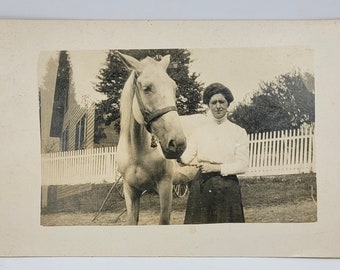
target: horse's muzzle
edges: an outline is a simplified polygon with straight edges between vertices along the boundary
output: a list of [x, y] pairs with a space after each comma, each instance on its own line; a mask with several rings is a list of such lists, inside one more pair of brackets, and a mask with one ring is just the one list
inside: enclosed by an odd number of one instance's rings
[[181, 139], [177, 139], [170, 139], [167, 144], [166, 147], [162, 147], [163, 152], [164, 156], [168, 159], [176, 159], [180, 157], [182, 155], [186, 148], [186, 142], [185, 138]]

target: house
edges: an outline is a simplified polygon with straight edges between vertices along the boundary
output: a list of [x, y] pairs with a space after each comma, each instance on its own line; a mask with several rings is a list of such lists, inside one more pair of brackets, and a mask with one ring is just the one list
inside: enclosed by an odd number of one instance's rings
[[[64, 198], [71, 198], [80, 193], [92, 190], [92, 182], [112, 181], [114, 166], [112, 162], [106, 164], [108, 171], [100, 167], [98, 161], [102, 157], [97, 153], [106, 153], [108, 159], [112, 160], [112, 154], [105, 152], [105, 146], [115, 146], [118, 141], [118, 136], [112, 126], [96, 126], [95, 120], [96, 112], [96, 103], [85, 94], [82, 88], [83, 84], [94, 92], [92, 78], [88, 77], [83, 73], [75, 79], [75, 68], [84, 70], [92, 67], [91, 63], [78, 62], [71, 58], [66, 51], [41, 53], [39, 60], [39, 86], [41, 141], [42, 165], [42, 176], [41, 203], [42, 209], [56, 209], [60, 200]], [[95, 130], [104, 130], [108, 137], [95, 144]], [[80, 52], [81, 57], [87, 60], [98, 52]], [[88, 151], [93, 154], [85, 163], [83, 159], [84, 151]], [[80, 78], [84, 84], [76, 83]], [[83, 174], [77, 175], [81, 169]], [[72, 165], [68, 162], [72, 159]], [[104, 197], [102, 193], [99, 197]]]
[[[45, 89], [40, 91], [41, 105], [40, 111], [41, 123], [41, 129], [42, 153], [51, 152], [72, 151], [77, 150], [116, 145], [118, 141], [118, 134], [114, 131], [113, 126], [95, 126], [96, 104], [88, 98], [85, 94], [79, 98], [79, 92], [81, 91], [74, 82], [73, 77], [73, 69], [74, 63], [71, 64], [68, 53], [64, 51], [58, 52], [57, 68], [50, 68], [49, 73], [48, 80], [45, 79]], [[101, 140], [98, 144], [94, 142], [95, 129], [105, 129], [105, 133], [109, 134], [106, 139]], [[83, 80], [89, 80], [87, 77]]]

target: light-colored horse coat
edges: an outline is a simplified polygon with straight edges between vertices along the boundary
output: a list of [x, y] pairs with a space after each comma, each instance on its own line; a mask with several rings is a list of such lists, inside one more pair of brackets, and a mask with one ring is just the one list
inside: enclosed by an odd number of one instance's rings
[[[132, 71], [124, 87], [121, 97], [121, 128], [117, 152], [117, 162], [118, 168], [124, 179], [124, 190], [127, 212], [127, 225], [138, 225], [140, 202], [140, 197], [143, 191], [152, 188], [157, 189], [160, 199], [160, 224], [169, 224], [172, 201], [172, 180], [174, 172], [174, 159], [179, 157], [186, 148], [186, 139], [183, 132], [177, 111], [174, 110], [176, 85], [166, 72], [171, 57], [166, 56], [160, 61], [156, 61], [149, 57], [139, 61], [132, 57], [118, 53], [123, 61]], [[157, 137], [159, 144], [156, 148], [151, 147], [152, 135]], [[154, 116], [149, 122], [145, 119], [149, 114]]]

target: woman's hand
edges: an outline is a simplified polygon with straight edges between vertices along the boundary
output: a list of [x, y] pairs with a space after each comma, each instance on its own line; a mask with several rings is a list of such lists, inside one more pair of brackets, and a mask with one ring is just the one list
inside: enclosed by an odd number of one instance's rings
[[220, 164], [214, 164], [206, 162], [203, 162], [198, 164], [198, 167], [202, 173], [219, 172], [221, 171], [221, 168]]

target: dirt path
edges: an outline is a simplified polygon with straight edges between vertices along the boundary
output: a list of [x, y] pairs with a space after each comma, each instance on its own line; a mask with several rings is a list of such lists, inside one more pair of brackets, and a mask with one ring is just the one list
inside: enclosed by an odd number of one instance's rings
[[[312, 200], [306, 200], [291, 204], [286, 204], [274, 206], [245, 207], [245, 215], [247, 223], [285, 223], [314, 222], [317, 220], [316, 215], [317, 208]], [[97, 218], [95, 222], [92, 222], [95, 213], [63, 213], [43, 215], [41, 217], [41, 224], [45, 226], [75, 226], [79, 225], [90, 226], [110, 226], [125, 225], [126, 213], [123, 214], [115, 224], [114, 221], [122, 211], [122, 209], [112, 212], [104, 212]], [[141, 209], [139, 225], [157, 225], [159, 212], [157, 206], [149, 199], [149, 204], [153, 204], [151, 208], [144, 207]], [[171, 214], [171, 224], [183, 224], [185, 210], [182, 206], [182, 200], [178, 199]]]

